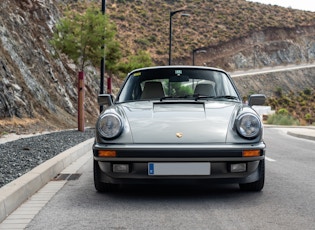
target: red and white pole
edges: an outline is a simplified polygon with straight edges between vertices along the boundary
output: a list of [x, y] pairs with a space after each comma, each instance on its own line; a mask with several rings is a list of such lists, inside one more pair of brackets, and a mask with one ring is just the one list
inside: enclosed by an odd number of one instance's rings
[[78, 130], [82, 132], [86, 131], [85, 130], [84, 117], [84, 98], [85, 94], [84, 89], [84, 72], [82, 71], [80, 71], [78, 75]]

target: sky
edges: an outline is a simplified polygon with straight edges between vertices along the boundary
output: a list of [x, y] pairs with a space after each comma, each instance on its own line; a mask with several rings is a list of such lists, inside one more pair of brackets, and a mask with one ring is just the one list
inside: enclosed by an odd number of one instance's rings
[[264, 4], [268, 4], [281, 6], [286, 7], [290, 7], [294, 9], [305, 10], [315, 12], [315, 4], [314, 0], [249, 0], [249, 1], [262, 3]]

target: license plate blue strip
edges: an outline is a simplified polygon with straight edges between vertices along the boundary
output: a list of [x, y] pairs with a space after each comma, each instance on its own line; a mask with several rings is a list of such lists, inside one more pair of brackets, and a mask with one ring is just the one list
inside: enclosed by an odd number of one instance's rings
[[154, 163], [149, 163], [149, 175], [154, 175]]

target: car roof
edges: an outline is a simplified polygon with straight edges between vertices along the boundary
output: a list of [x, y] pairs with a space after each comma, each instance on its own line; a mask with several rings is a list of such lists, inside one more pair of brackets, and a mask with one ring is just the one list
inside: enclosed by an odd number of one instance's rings
[[222, 72], [228, 75], [230, 75], [227, 72], [221, 69], [212, 67], [200, 66], [181, 65], [180, 65], [170, 65], [166, 66], [155, 66], [140, 68], [133, 70], [127, 75], [129, 75], [134, 74], [132, 73], [137, 72], [145, 70], [163, 69], [174, 69], [178, 68], [185, 69], [198, 69], [209, 70]]

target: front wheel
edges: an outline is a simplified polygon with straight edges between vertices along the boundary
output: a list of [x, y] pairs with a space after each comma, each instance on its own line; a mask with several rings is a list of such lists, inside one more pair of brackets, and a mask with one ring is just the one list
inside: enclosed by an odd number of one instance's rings
[[265, 160], [263, 160], [260, 162], [259, 169], [260, 179], [257, 181], [250, 183], [243, 184], [239, 184], [240, 189], [246, 191], [257, 191], [257, 192], [262, 190], [264, 186], [265, 174]]
[[113, 184], [105, 183], [100, 181], [101, 175], [101, 170], [97, 161], [94, 160], [93, 170], [94, 172], [94, 183], [95, 189], [99, 192], [106, 193], [111, 192], [115, 192], [113, 191], [117, 190], [118, 186], [117, 184]]

